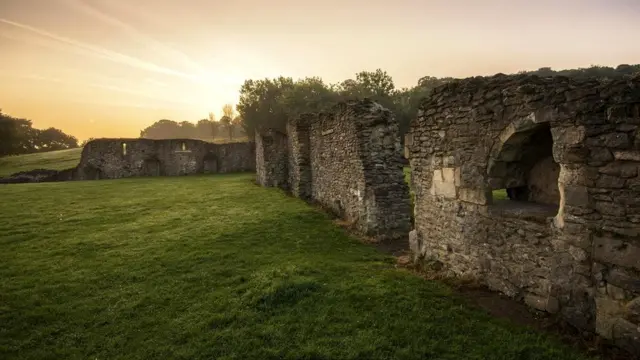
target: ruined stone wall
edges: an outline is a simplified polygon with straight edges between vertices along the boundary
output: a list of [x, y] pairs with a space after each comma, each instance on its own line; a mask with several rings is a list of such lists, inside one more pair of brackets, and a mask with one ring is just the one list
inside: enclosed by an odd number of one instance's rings
[[[561, 77], [550, 79], [528, 76], [497, 76], [490, 78], [470, 78], [439, 87], [422, 105], [417, 119], [412, 123], [410, 153], [413, 189], [415, 193], [415, 229], [409, 238], [416, 260], [440, 264], [452, 275], [472, 275], [495, 289], [525, 301], [536, 308], [561, 313], [569, 322], [583, 329], [594, 330], [628, 348], [633, 348], [640, 337], [638, 307], [640, 300], [640, 180], [637, 176], [637, 168], [640, 163], [640, 138], [637, 134], [640, 123], [640, 78], [614, 82], [576, 81]], [[491, 190], [513, 186], [528, 187], [528, 202], [493, 201]], [[551, 132], [551, 145], [542, 140]], [[552, 186], [557, 172], [557, 187]], [[545, 151], [552, 155], [552, 163]]]
[[251, 171], [255, 169], [255, 160], [254, 145], [250, 143], [215, 144], [197, 140], [181, 139], [154, 140], [150, 139], [99, 139], [88, 142], [83, 149], [75, 180], [111, 179], [136, 176], [172, 176], [202, 173], [214, 173]]
[[268, 130], [263, 132], [256, 131], [256, 171], [258, 184], [267, 187], [279, 187], [285, 190], [289, 190], [288, 144], [287, 135], [275, 130]]
[[530, 192], [530, 200], [538, 203], [555, 205], [559, 204], [560, 197], [557, 183], [560, 169], [558, 164], [554, 161], [552, 156], [548, 156], [543, 158], [532, 166], [526, 181]]
[[205, 159], [212, 163], [212, 160], [217, 160], [217, 171], [207, 171], [206, 167], [203, 172], [229, 173], [251, 171], [255, 171], [255, 142], [239, 142], [235, 143], [215, 144], [215, 151], [208, 152], [208, 158], [205, 154]]
[[313, 114], [304, 114], [299, 117], [295, 118], [288, 122], [287, 126], [288, 142], [288, 165], [289, 177], [288, 181], [290, 186], [291, 192], [294, 196], [307, 200], [312, 200], [312, 180], [311, 159], [310, 126], [315, 117]]
[[390, 111], [370, 100], [364, 100], [339, 104], [329, 113], [321, 114], [310, 126], [310, 151], [312, 182], [311, 190], [313, 199], [331, 210], [347, 221], [353, 223], [362, 233], [382, 240], [389, 239], [399, 239], [407, 235], [410, 228], [410, 208], [408, 187], [404, 181], [401, 162], [402, 152], [397, 122]]
[[265, 186], [278, 186], [290, 190], [294, 195], [319, 204], [355, 226], [361, 233], [383, 240], [405, 239], [410, 229], [410, 203], [408, 186], [404, 181], [401, 159], [402, 155], [397, 122], [390, 111], [369, 99], [339, 104], [328, 113], [303, 115], [288, 122], [286, 136], [272, 130], [256, 134], [258, 182]]

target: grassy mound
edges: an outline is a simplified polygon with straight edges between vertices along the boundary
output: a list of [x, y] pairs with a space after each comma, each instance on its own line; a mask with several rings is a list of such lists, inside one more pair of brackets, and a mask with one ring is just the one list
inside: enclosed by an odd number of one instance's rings
[[221, 175], [215, 176], [169, 177], [0, 186], [0, 334], [0, 359], [13, 359], [369, 359], [583, 359], [582, 355], [545, 335], [490, 316], [469, 307], [445, 285], [424, 280], [394, 266], [393, 259], [352, 238], [332, 223], [323, 213], [274, 189], [259, 188], [251, 183], [252, 175]]
[[22, 155], [0, 157], [0, 177], [8, 176], [17, 172], [39, 169], [62, 170], [75, 167], [79, 162], [82, 150], [81, 148], [55, 151]]

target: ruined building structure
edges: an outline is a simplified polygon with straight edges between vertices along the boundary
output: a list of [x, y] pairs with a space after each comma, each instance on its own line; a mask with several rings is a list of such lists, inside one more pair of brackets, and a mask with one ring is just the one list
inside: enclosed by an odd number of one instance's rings
[[[640, 350], [640, 179], [640, 77], [610, 82], [578, 81], [560, 77], [554, 78], [497, 75], [489, 78], [468, 78], [439, 87], [423, 104], [410, 129], [408, 146], [412, 175], [412, 188], [415, 193], [415, 228], [410, 235], [410, 247], [416, 261], [442, 268], [451, 275], [472, 277], [509, 296], [523, 300], [532, 307], [560, 315], [578, 328], [594, 331], [635, 352]], [[501, 189], [505, 189], [512, 200], [498, 199]]]
[[288, 122], [285, 132], [268, 130], [256, 133], [256, 159], [257, 181], [264, 186], [279, 187], [307, 201], [317, 203], [344, 219], [365, 235], [381, 240], [406, 239], [411, 226], [409, 190], [404, 178], [401, 160], [402, 152], [397, 122], [392, 113], [377, 103], [369, 100], [362, 100], [338, 104], [330, 112], [321, 114], [306, 114]]
[[255, 171], [255, 144], [251, 142], [216, 144], [198, 140], [186, 139], [169, 139], [163, 140], [119, 138], [115, 139], [98, 139], [88, 142], [83, 148], [79, 165], [73, 168], [60, 171], [40, 169], [14, 174], [10, 178], [0, 179], [0, 183], [42, 182], [57, 181], [112, 179], [141, 176], [173, 176], [197, 174], [223, 173], [251, 171]]
[[163, 140], [141, 139], [97, 139], [87, 143], [83, 149], [81, 159], [77, 169], [76, 180], [112, 179], [135, 176], [174, 176], [194, 174], [221, 173], [251, 171], [255, 170], [255, 154], [254, 144], [249, 142], [239, 143], [217, 144], [198, 140], [186, 139], [169, 139]]

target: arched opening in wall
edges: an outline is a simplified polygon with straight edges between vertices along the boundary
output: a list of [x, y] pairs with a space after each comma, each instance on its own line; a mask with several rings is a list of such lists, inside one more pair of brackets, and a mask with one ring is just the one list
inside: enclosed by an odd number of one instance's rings
[[494, 150], [490, 159], [488, 171], [489, 183], [493, 196], [490, 202], [495, 206], [503, 206], [525, 210], [538, 211], [552, 217], [557, 211], [560, 198], [558, 186], [558, 179], [560, 168], [553, 158], [553, 140], [548, 123], [537, 124], [532, 122], [520, 129], [511, 127], [507, 129], [508, 133], [503, 134], [502, 141]]
[[148, 158], [144, 160], [143, 165], [143, 175], [146, 176], [159, 176], [162, 174], [161, 165], [160, 161], [156, 158]]
[[187, 150], [186, 145], [185, 141], [184, 143], [183, 141], [181, 144], [181, 149], [182, 151], [186, 151]]
[[209, 153], [204, 156], [203, 161], [203, 172], [206, 174], [210, 174], [217, 173], [218, 171], [218, 158], [216, 154], [214, 153]]
[[127, 155], [127, 143], [122, 143], [122, 155], [125, 156]]
[[99, 180], [103, 178], [105, 178], [104, 177], [101, 170], [94, 166], [90, 165], [86, 166], [82, 170], [84, 174], [84, 180]]

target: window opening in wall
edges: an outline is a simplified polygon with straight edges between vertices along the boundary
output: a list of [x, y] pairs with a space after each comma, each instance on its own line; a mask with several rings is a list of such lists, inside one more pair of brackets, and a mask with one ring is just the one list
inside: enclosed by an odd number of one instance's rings
[[516, 131], [502, 144], [498, 153], [491, 158], [491, 164], [488, 172], [492, 194], [491, 203], [495, 206], [500, 206], [515, 209], [521, 213], [536, 212], [540, 215], [553, 216], [557, 213], [560, 198], [558, 186], [559, 166], [554, 160], [552, 152], [553, 144], [550, 128], [548, 124], [538, 124], [523, 131]]
[[181, 147], [182, 151], [186, 151], [186, 146], [185, 142], [182, 142]]
[[123, 156], [126, 156], [127, 154], [127, 145], [126, 143], [122, 143], [122, 152]]

